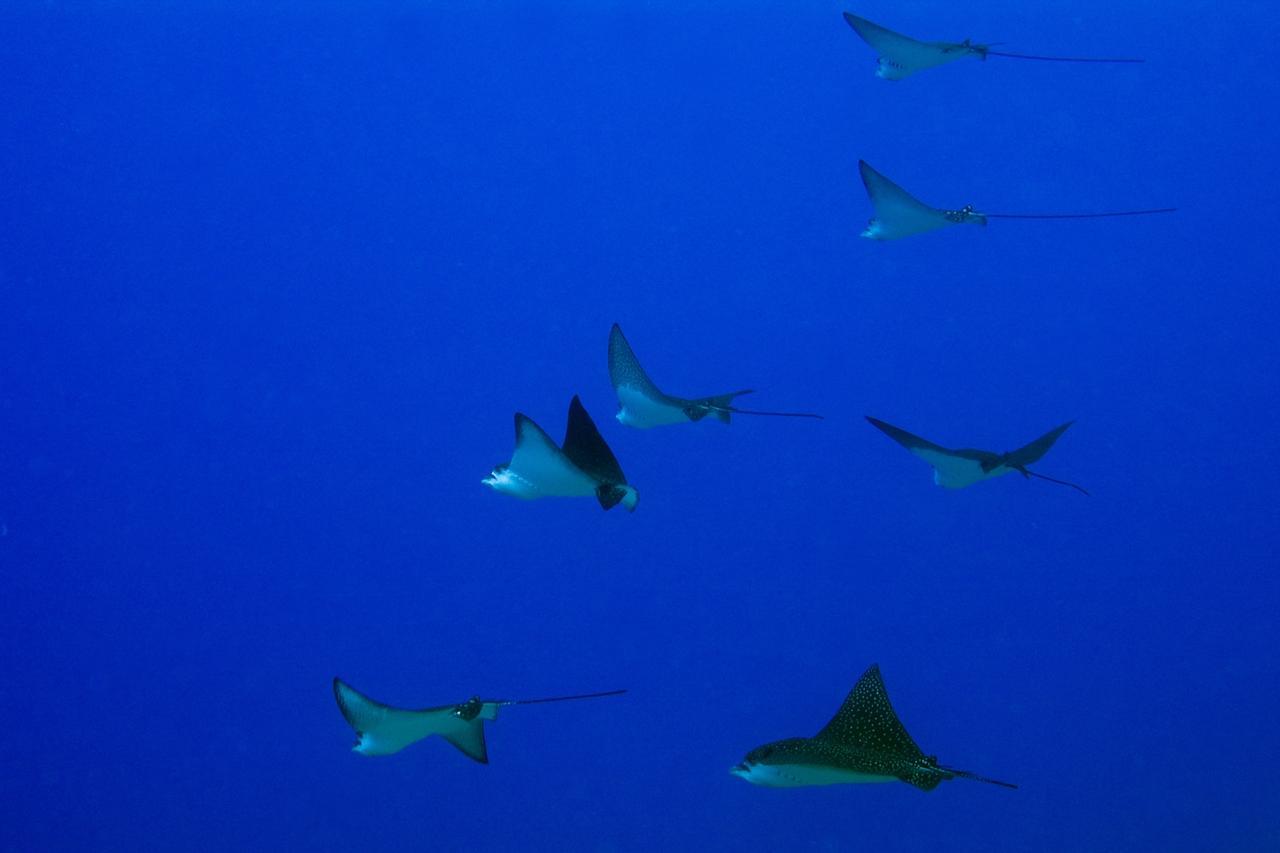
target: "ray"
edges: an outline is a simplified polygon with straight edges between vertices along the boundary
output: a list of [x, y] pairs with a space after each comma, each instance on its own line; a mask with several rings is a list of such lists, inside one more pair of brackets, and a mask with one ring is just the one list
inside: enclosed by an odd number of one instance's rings
[[619, 326], [615, 322], [610, 332], [608, 356], [610, 378], [619, 401], [617, 420], [625, 425], [643, 429], [666, 425], [701, 421], [709, 415], [727, 425], [733, 414], [774, 417], [822, 419], [821, 415], [810, 413], [768, 411], [739, 408], [732, 403], [735, 398], [753, 392], [749, 389], [700, 398], [682, 398], [664, 393], [648, 376]]
[[749, 752], [743, 762], [732, 768], [731, 773], [751, 783], [769, 787], [792, 787], [901, 781], [923, 790], [932, 790], [944, 781], [961, 777], [1014, 789], [1018, 786], [938, 764], [936, 757], [924, 753], [904, 727], [890, 701], [878, 666], [873, 664], [859, 679], [834, 716], [821, 731], [811, 738], [790, 738], [765, 744]]
[[333, 681], [334, 695], [340, 710], [358, 738], [352, 750], [365, 756], [381, 756], [394, 754], [412, 744], [431, 736], [438, 735], [478, 763], [488, 763], [483, 725], [484, 719], [495, 719], [501, 703], [472, 701], [479, 704], [478, 708], [470, 708], [467, 703], [412, 710], [392, 707], [371, 699], [336, 677]]
[[935, 208], [923, 202], [860, 159], [859, 172], [869, 199], [872, 203], [875, 215], [860, 236], [877, 240], [894, 240], [962, 224], [986, 225], [989, 219], [1061, 220], [1127, 217], [1176, 212], [1177, 208], [1169, 207], [1114, 211], [1075, 213], [1041, 213], [1031, 214], [978, 212], [971, 204], [955, 209]]
[[1074, 422], [1068, 422], [1057, 427], [1024, 446], [1004, 454], [975, 449], [948, 449], [904, 430], [868, 415], [866, 420], [913, 454], [925, 461], [934, 469], [934, 483], [945, 488], [956, 489], [1017, 471], [1027, 478], [1036, 478], [1071, 487], [1086, 495], [1090, 494], [1085, 489], [1074, 483], [1049, 477], [1030, 470], [1029, 466], [1039, 461], [1060, 437]]
[[605, 511], [621, 503], [630, 512], [638, 505], [638, 492], [628, 482], [616, 458], [596, 427], [577, 395], [570, 401], [564, 445], [560, 447], [531, 419], [520, 413], [515, 414], [516, 446], [510, 461], [498, 464], [482, 482], [499, 492], [528, 500], [549, 497], [578, 497], [595, 496]]
[[414, 743], [432, 736], [440, 736], [476, 762], [487, 764], [488, 760], [483, 723], [496, 718], [500, 708], [513, 705], [529, 705], [610, 697], [625, 694], [626, 689], [519, 700], [483, 700], [476, 696], [462, 703], [414, 710], [397, 708], [371, 699], [335, 676], [332, 683], [335, 699], [344, 718], [356, 733], [357, 739], [352, 751], [368, 756], [382, 756], [394, 754]]
[[1067, 63], [1128, 64], [1143, 63], [1144, 59], [1058, 56], [1037, 55], [991, 50], [991, 45], [974, 43], [968, 39], [958, 42], [925, 42], [901, 34], [848, 12], [844, 12], [843, 17], [850, 27], [870, 46], [878, 52], [877, 77], [889, 80], [900, 80], [918, 72], [970, 57], [984, 60], [991, 56], [1003, 58]]

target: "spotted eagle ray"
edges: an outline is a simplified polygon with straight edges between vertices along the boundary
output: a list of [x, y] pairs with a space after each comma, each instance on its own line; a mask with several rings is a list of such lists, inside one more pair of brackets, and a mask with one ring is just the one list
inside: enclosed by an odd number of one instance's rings
[[483, 483], [500, 492], [522, 498], [595, 496], [605, 511], [620, 503], [633, 512], [638, 502], [638, 493], [627, 481], [619, 464], [576, 394], [570, 402], [565, 439], [561, 448], [533, 420], [518, 412], [515, 416], [516, 445], [511, 461], [496, 466]]
[[1122, 58], [1094, 58], [1034, 55], [994, 51], [989, 44], [976, 44], [967, 39], [961, 42], [923, 42], [895, 32], [858, 16], [845, 11], [844, 19], [857, 34], [880, 54], [878, 58], [877, 77], [889, 80], [900, 80], [917, 72], [949, 63], [967, 57], [976, 57], [985, 60], [988, 56], [1054, 62], [1126, 64], [1143, 63], [1144, 59]]
[[978, 212], [971, 204], [958, 209], [942, 209], [929, 206], [877, 171], [864, 161], [859, 160], [859, 171], [868, 196], [876, 213], [860, 236], [877, 240], [891, 240], [923, 233], [959, 224], [987, 225], [987, 219], [1034, 219], [1047, 220], [1108, 218], [1173, 212], [1177, 208], [1162, 208], [1085, 213], [1011, 214]]
[[878, 666], [873, 664], [857, 682], [834, 717], [818, 734], [810, 738], [790, 738], [766, 744], [750, 751], [743, 762], [729, 770], [732, 774], [758, 785], [773, 787], [793, 787], [850, 783], [874, 783], [900, 780], [926, 791], [933, 790], [943, 781], [959, 777], [1010, 788], [1018, 786], [938, 764], [936, 756], [926, 756], [906, 731], [890, 703]]
[[1088, 496], [1087, 491], [1077, 484], [1057, 479], [1032, 471], [1027, 467], [1042, 458], [1058, 439], [1074, 422], [1068, 422], [1057, 427], [1021, 448], [1003, 454], [973, 449], [948, 449], [894, 426], [866, 415], [869, 422], [901, 445], [933, 467], [935, 484], [947, 488], [956, 489], [1016, 471], [1026, 478], [1036, 478], [1071, 487]]
[[476, 696], [460, 704], [413, 710], [396, 708], [377, 702], [336, 677], [333, 681], [333, 691], [340, 711], [357, 736], [353, 751], [366, 756], [391, 755], [420, 740], [437, 734], [478, 763], [488, 763], [483, 722], [495, 719], [500, 707], [577, 700], [619, 695], [627, 691], [621, 690], [524, 700], [483, 700]]
[[754, 392], [749, 389], [695, 399], [687, 399], [666, 394], [655, 385], [644, 370], [618, 324], [614, 323], [609, 340], [609, 374], [619, 401], [617, 420], [625, 425], [642, 428], [699, 421], [710, 415], [722, 423], [730, 424], [731, 414], [822, 419], [821, 415], [809, 413], [777, 412], [741, 409], [733, 405], [734, 398]]

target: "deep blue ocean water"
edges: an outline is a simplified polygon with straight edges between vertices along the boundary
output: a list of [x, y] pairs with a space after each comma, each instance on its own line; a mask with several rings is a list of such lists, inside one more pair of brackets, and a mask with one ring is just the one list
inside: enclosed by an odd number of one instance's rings
[[[0, 672], [0, 848], [7, 850], [1280, 850], [1277, 415], [1278, 23], [1272, 3], [808, 3], [406, 3], [9, 3], [0, 13], [0, 425]], [[878, 662], [907, 730], [946, 763], [1021, 784], [1017, 792], [956, 780], [928, 794], [902, 784], [775, 790], [746, 785], [726, 771], [759, 743], [818, 731], [869, 663]], [[512, 451], [511, 413], [523, 410], [558, 438], [572, 394], [580, 393], [641, 496], [633, 516], [583, 500], [519, 502], [478, 482]], [[335, 674], [382, 701], [411, 706], [628, 688], [624, 698], [507, 709], [488, 729], [490, 766], [475, 764], [436, 738], [380, 760], [357, 756], [329, 688]], [[753, 407], [822, 411], [825, 422], [748, 419], [637, 432], [615, 423], [604, 346], [616, 320], [664, 389], [693, 396], [754, 386]], [[881, 244], [857, 238], [872, 211], [857, 177], [861, 157], [932, 203], [1024, 212], [1179, 206], [1172, 216], [1080, 222], [996, 222]], [[995, 40], [1025, 52], [1143, 56], [1138, 67], [964, 61], [892, 84], [874, 77], [875, 55], [840, 19], [845, 8], [920, 38]], [[928, 468], [865, 423], [868, 413], [949, 445], [1008, 449], [1075, 418], [1039, 470], [1085, 484], [1093, 496], [1013, 475], [953, 493], [933, 486]]]

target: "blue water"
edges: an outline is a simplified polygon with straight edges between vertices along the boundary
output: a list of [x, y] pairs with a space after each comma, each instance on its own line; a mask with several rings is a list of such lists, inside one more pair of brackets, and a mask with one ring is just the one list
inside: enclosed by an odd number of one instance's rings
[[[0, 659], [0, 848], [7, 850], [1280, 850], [1277, 463], [1277, 138], [1276, 11], [1270, 3], [873, 3], [458, 3], [304, 4], [5, 4], [0, 88]], [[1017, 792], [958, 780], [927, 794], [902, 784], [775, 790], [746, 785], [726, 771], [759, 743], [818, 731], [869, 663], [878, 662], [906, 729], [945, 763], [1021, 784]], [[558, 437], [572, 394], [580, 393], [641, 496], [634, 516], [580, 499], [521, 503], [478, 482], [511, 452], [511, 413], [523, 410]], [[623, 698], [511, 708], [488, 727], [490, 766], [475, 764], [436, 738], [384, 759], [358, 757], [329, 689], [334, 674], [383, 701], [412, 706], [629, 688]], [[604, 345], [617, 320], [659, 385], [686, 396], [756, 387], [752, 407], [821, 411], [825, 422], [753, 419], [636, 432], [614, 422]], [[856, 236], [872, 213], [856, 174], [860, 157], [934, 204], [1022, 212], [1179, 206], [1174, 216], [1068, 223], [992, 222], [880, 245]], [[874, 78], [874, 54], [839, 18], [844, 7], [920, 38], [986, 38], [1026, 52], [1145, 56], [1146, 65], [1106, 67], [968, 60], [893, 84]], [[1013, 475], [954, 493], [932, 486], [929, 469], [866, 424], [867, 413], [950, 445], [1009, 449], [1076, 418], [1038, 470], [1085, 484], [1093, 496]]]

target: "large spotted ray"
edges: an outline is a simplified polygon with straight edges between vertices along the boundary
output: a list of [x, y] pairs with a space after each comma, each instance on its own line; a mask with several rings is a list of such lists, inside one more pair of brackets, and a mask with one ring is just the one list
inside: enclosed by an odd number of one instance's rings
[[524, 499], [595, 496], [605, 511], [620, 503], [632, 512], [638, 503], [638, 493], [627, 481], [622, 469], [576, 394], [571, 400], [563, 446], [559, 446], [531, 419], [520, 413], [515, 414], [516, 445], [511, 460], [496, 466], [482, 482], [497, 491]]
[[1087, 495], [1087, 491], [1077, 484], [1057, 479], [1029, 470], [1028, 466], [1041, 459], [1073, 422], [1068, 422], [1057, 427], [1021, 448], [1002, 454], [976, 449], [948, 449], [868, 415], [868, 421], [902, 446], [933, 467], [935, 484], [947, 488], [956, 489], [1016, 471], [1026, 478], [1033, 477], [1071, 487]]
[[618, 690], [568, 696], [523, 700], [482, 700], [476, 696], [460, 704], [412, 710], [392, 707], [371, 699], [336, 677], [333, 681], [333, 691], [340, 711], [357, 736], [353, 751], [366, 756], [381, 756], [393, 754], [418, 741], [437, 734], [476, 762], [488, 763], [483, 722], [495, 719], [500, 708], [506, 706], [595, 698], [623, 694], [626, 690]]
[[769, 743], [752, 750], [741, 763], [730, 769], [732, 774], [758, 785], [773, 787], [793, 787], [836, 784], [902, 781], [928, 792], [950, 778], [965, 778], [1011, 788], [1017, 786], [938, 764], [937, 757], [925, 755], [907, 732], [890, 703], [878, 666], [873, 664], [857, 682], [834, 717], [818, 734], [810, 738], [790, 738]]
[[988, 56], [1053, 62], [1125, 64], [1142, 63], [1143, 59], [1121, 58], [1090, 58], [1018, 54], [991, 50], [990, 44], [976, 44], [967, 39], [961, 42], [923, 42], [888, 29], [846, 11], [843, 18], [859, 36], [879, 53], [877, 71], [877, 77], [889, 80], [900, 80], [917, 72], [969, 57], [974, 57], [985, 60]]
[[936, 208], [924, 203], [860, 159], [859, 170], [862, 181], [876, 214], [860, 236], [877, 240], [892, 240], [962, 224], [986, 225], [989, 219], [1091, 219], [1142, 215], [1173, 212], [1177, 208], [1162, 208], [1082, 213], [1012, 214], [977, 212], [972, 204], [956, 209]]
[[806, 413], [776, 412], [741, 409], [733, 405], [734, 398], [753, 392], [744, 390], [695, 399], [680, 398], [662, 392], [645, 372], [619, 325], [615, 323], [610, 332], [608, 359], [610, 377], [619, 401], [617, 420], [625, 425], [643, 428], [700, 421], [709, 415], [724, 424], [728, 424], [732, 414], [822, 419], [821, 415]]

